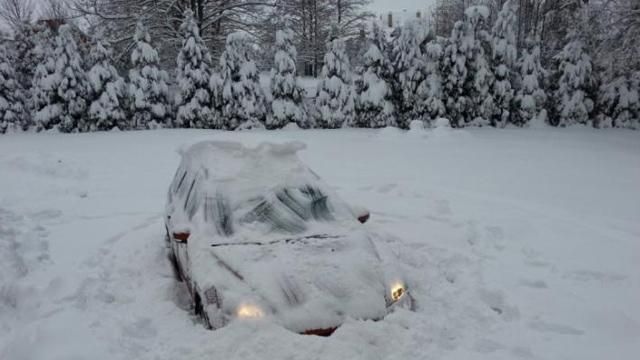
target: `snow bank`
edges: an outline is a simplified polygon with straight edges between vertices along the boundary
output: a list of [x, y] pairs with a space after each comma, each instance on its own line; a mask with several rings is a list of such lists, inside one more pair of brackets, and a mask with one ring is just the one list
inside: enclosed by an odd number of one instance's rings
[[379, 137], [386, 138], [393, 138], [404, 135], [406, 131], [394, 126], [387, 126], [377, 131]]
[[426, 138], [427, 137], [426, 128], [424, 121], [420, 120], [412, 120], [409, 124], [409, 129], [406, 134], [416, 137]]

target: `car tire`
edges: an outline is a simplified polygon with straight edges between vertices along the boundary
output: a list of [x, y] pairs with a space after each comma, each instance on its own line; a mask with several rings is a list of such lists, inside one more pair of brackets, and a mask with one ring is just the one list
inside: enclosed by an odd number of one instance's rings
[[225, 318], [223, 313], [221, 309], [220, 309], [215, 305], [208, 305], [204, 307], [204, 312], [206, 315], [206, 320], [209, 325], [209, 329], [213, 329], [213, 330], [221, 328], [226, 324]]
[[197, 315], [201, 320], [203, 324], [203, 326], [207, 329], [212, 329], [211, 323], [210, 323], [207, 311], [206, 311], [204, 306], [203, 306], [201, 298], [199, 294], [196, 294], [194, 310], [195, 315]]

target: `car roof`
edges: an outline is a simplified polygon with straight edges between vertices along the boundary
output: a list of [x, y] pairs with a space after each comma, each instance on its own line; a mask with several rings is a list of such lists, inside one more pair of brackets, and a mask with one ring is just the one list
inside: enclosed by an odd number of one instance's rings
[[[345, 203], [311, 170], [298, 158], [297, 152], [305, 148], [304, 143], [294, 142], [280, 144], [264, 143], [252, 148], [248, 147], [236, 142], [212, 141], [200, 141], [181, 151], [182, 161], [170, 190], [170, 199], [180, 200], [172, 213], [174, 220], [180, 222], [199, 223], [197, 214], [201, 213], [207, 224], [207, 210], [212, 208], [221, 210], [211, 212], [217, 223], [228, 218], [234, 223], [251, 216], [254, 211], [262, 212], [256, 201], [266, 201], [263, 205], [269, 207], [276, 203], [281, 204], [277, 197], [289, 194], [293, 198], [300, 195], [321, 200], [330, 199], [324, 202], [313, 203], [312, 210], [327, 207], [333, 216], [341, 219], [350, 218], [355, 219], [350, 207]], [[231, 234], [231, 229], [219, 229], [218, 233]], [[175, 196], [171, 196], [171, 191], [177, 191]], [[292, 189], [293, 193], [287, 193], [287, 189]], [[283, 211], [289, 212], [290, 208]]]
[[221, 141], [202, 141], [192, 145], [181, 152], [183, 169], [192, 172], [197, 173], [207, 179], [203, 186], [216, 187], [208, 193], [215, 193], [223, 186], [225, 194], [255, 193], [270, 189], [277, 186], [319, 185], [320, 180], [297, 156], [297, 152], [307, 147], [302, 142], [290, 142], [282, 144], [262, 143], [252, 149], [237, 142]]

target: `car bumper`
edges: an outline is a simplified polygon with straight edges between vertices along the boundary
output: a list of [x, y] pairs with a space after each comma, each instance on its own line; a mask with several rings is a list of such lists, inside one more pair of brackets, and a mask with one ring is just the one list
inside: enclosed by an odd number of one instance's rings
[[[377, 318], [366, 319], [366, 320], [379, 321], [383, 320], [386, 315], [394, 311], [399, 308], [402, 308], [411, 311], [415, 311], [415, 301], [410, 292], [406, 292], [400, 300], [392, 304], [387, 307], [385, 316]], [[342, 324], [334, 326], [308, 329], [298, 333], [304, 335], [311, 335], [327, 337], [332, 335]]]

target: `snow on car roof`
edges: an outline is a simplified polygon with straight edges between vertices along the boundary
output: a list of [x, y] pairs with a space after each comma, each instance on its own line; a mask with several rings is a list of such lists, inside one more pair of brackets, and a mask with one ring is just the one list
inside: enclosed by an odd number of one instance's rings
[[213, 141], [209, 140], [196, 143], [180, 151], [184, 163], [194, 170], [203, 169], [208, 171], [210, 180], [218, 182], [233, 182], [244, 181], [243, 185], [250, 185], [271, 184], [291, 181], [301, 177], [307, 177], [311, 174], [308, 169], [298, 158], [296, 153], [306, 148], [306, 144], [299, 142], [290, 142], [282, 144], [262, 143], [253, 148], [247, 147], [238, 142], [222, 141]]
[[304, 143], [292, 142], [282, 144], [262, 143], [255, 147], [251, 148], [236, 142], [212, 141], [201, 141], [181, 151], [183, 159], [172, 188], [178, 203], [173, 214], [173, 220], [180, 223], [203, 224], [215, 224], [217, 233], [226, 236], [236, 233], [239, 227], [245, 227], [249, 224], [263, 224], [272, 232], [298, 233], [308, 228], [307, 224], [311, 222], [341, 219], [356, 219], [350, 208], [322, 182], [320, 178], [297, 157], [297, 152], [305, 148]]
[[207, 178], [206, 183], [217, 191], [222, 187], [225, 193], [233, 196], [249, 192], [261, 192], [279, 186], [297, 186], [305, 184], [317, 184], [320, 178], [297, 158], [297, 152], [306, 148], [305, 144], [301, 142], [289, 142], [281, 144], [269, 143], [262, 143], [252, 148], [237, 142], [221, 141], [200, 141], [181, 151], [183, 163], [189, 170], [200, 172]]

